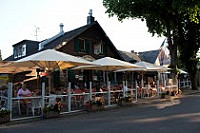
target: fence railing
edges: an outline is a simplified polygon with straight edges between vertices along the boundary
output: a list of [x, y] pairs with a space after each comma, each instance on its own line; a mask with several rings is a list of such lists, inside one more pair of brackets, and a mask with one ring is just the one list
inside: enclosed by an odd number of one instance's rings
[[[107, 89], [102, 92], [100, 92], [92, 91], [92, 84], [90, 81], [90, 87], [89, 92], [73, 93], [71, 90], [71, 83], [69, 83], [68, 87], [68, 91], [66, 94], [62, 95], [53, 94], [47, 95], [45, 93], [45, 83], [42, 83], [42, 94], [41, 96], [13, 98], [12, 95], [12, 83], [9, 83], [8, 90], [8, 97], [1, 97], [5, 99], [7, 108], [11, 111], [10, 118], [11, 121], [26, 119], [42, 117], [44, 116], [44, 112], [43, 111], [44, 107], [48, 106], [53, 105], [57, 102], [61, 102], [62, 108], [60, 114], [70, 113], [85, 110], [87, 106], [86, 105], [92, 101], [96, 102], [96, 101], [100, 99], [103, 105], [109, 108], [109, 107], [113, 106], [117, 106], [120, 99], [121, 98], [130, 96], [135, 99], [135, 102], [137, 102], [137, 99], [140, 93], [140, 91], [138, 91], [137, 84], [136, 84], [134, 88], [126, 90], [124, 89], [112, 89], [115, 87], [111, 86], [109, 81], [108, 84]], [[144, 91], [141, 92], [143, 96], [151, 96], [150, 90], [148, 88], [148, 92]]]

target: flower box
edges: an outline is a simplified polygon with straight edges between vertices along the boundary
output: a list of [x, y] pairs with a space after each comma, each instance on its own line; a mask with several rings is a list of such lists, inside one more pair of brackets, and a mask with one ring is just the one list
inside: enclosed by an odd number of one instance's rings
[[49, 118], [55, 118], [60, 116], [60, 113], [55, 111], [47, 111], [49, 112], [44, 112], [44, 113], [43, 117], [48, 119]]
[[133, 104], [133, 98], [131, 97], [123, 97], [125, 98], [120, 98], [118, 102], [118, 105], [121, 106], [129, 106]]
[[0, 123], [2, 123], [10, 121], [10, 111], [7, 109], [3, 107], [3, 108], [0, 109]]
[[88, 101], [85, 106], [87, 111], [91, 112], [94, 111], [103, 110], [104, 108], [104, 106], [102, 102], [98, 101], [96, 102], [92, 101]]
[[4, 117], [0, 117], [0, 123], [3, 123], [11, 121], [10, 120], [10, 114], [5, 115]]

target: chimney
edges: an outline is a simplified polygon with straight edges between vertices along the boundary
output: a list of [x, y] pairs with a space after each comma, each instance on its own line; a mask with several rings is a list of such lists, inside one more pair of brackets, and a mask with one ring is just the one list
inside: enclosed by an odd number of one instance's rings
[[138, 55], [138, 52], [136, 52], [133, 50], [131, 50], [131, 53]]
[[131, 53], [135, 53], [135, 51], [133, 50], [131, 50]]
[[93, 21], [94, 23], [94, 17], [92, 15], [92, 9], [90, 9], [88, 14], [90, 15], [87, 17], [87, 23], [88, 25], [92, 23]]
[[64, 33], [63, 27], [64, 27], [63, 23], [60, 23], [60, 33]]

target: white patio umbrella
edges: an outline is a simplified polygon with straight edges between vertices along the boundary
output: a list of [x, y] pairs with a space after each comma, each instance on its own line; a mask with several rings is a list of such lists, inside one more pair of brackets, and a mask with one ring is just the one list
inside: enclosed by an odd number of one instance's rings
[[169, 69], [167, 68], [162, 66], [158, 66], [147, 62], [141, 61], [136, 63], [135, 64], [141, 67], [139, 68], [134, 68], [122, 69], [114, 71], [117, 72], [132, 71], [136, 71], [141, 73], [142, 77], [141, 82], [141, 86], [144, 87], [144, 81], [143, 76], [145, 72], [150, 71], [156, 71], [161, 72], [166, 71]]
[[106, 57], [99, 59], [92, 62], [93, 65], [89, 65], [79, 66], [72, 69], [77, 70], [102, 70], [111, 71], [126, 68], [135, 68], [140, 67], [140, 66], [133, 64], [123, 61], [119, 60], [109, 57]]
[[15, 66], [11, 67], [13, 66], [9, 67], [7, 67], [13, 63], [14, 62], [0, 62], [0, 73], [5, 73], [12, 74], [24, 71], [30, 71], [28, 70], [32, 71], [34, 69], [27, 67], [13, 67]]
[[[107, 88], [109, 92], [111, 90], [109, 90], [110, 88], [108, 86], [109, 79], [108, 78], [108, 71], [110, 71], [126, 68], [135, 68], [140, 66], [133, 64], [123, 61], [119, 60], [109, 57], [105, 57], [100, 59], [99, 59], [92, 62], [95, 65], [89, 65], [81, 66], [73, 68], [75, 70], [102, 70], [107, 71], [106, 78], [107, 76], [106, 80], [107, 78]], [[111, 103], [109, 102], [108, 102], [109, 104]]]
[[7, 66], [18, 67], [38, 67], [43, 68], [48, 70], [52, 70], [56, 68], [61, 69], [69, 68], [72, 67], [87, 64], [92, 64], [92, 63], [81, 58], [76, 57], [62, 52], [57, 51], [53, 49], [49, 49], [42, 51], [29, 56], [22, 59], [18, 60], [14, 62]]
[[7, 65], [1, 66], [0, 67], [8, 67], [6, 68], [13, 67], [22, 67], [34, 68], [39, 67], [46, 70], [53, 70], [57, 68], [60, 69], [64, 69], [76, 66], [87, 64], [92, 64], [92, 63], [81, 58], [76, 57], [68, 54], [51, 49], [47, 49], [47, 50], [42, 51], [29, 56], [14, 62], [11, 62], [11, 63]]
[[109, 57], [105, 57], [100, 59], [99, 59], [92, 62], [95, 65], [91, 65], [79, 66], [72, 69], [77, 70], [102, 70], [107, 71], [107, 84], [108, 82], [108, 71], [118, 70], [119, 69], [132, 68], [136, 68], [140, 67], [140, 66], [133, 64], [123, 61], [119, 60]]
[[149, 71], [167, 71], [168, 68], [162, 66], [158, 66], [147, 62], [141, 61], [142, 62], [138, 62], [134, 64], [140, 66], [140, 68], [133, 68], [123, 69], [117, 70], [114, 72], [119, 72], [130, 71], [134, 71], [141, 72], [142, 76], [142, 87], [143, 85], [143, 73]]

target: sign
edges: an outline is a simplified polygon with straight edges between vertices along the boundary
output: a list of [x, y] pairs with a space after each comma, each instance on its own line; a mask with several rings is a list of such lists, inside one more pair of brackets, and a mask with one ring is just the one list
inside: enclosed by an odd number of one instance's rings
[[8, 74], [0, 74], [0, 87], [4, 86], [8, 86], [8, 82], [9, 78]]

